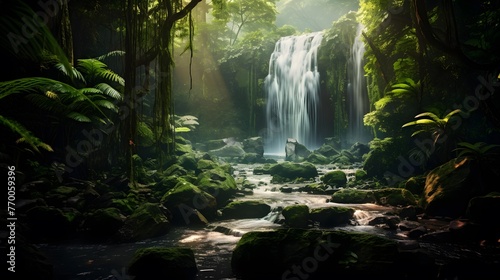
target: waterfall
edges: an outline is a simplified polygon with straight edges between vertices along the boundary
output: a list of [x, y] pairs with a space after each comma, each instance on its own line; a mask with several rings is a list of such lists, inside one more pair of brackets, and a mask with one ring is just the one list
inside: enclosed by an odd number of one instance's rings
[[287, 138], [293, 138], [311, 150], [318, 144], [316, 139], [319, 98], [319, 74], [317, 64], [317, 52], [322, 40], [322, 32], [316, 32], [297, 36], [282, 37], [276, 44], [269, 63], [269, 72], [265, 80], [265, 89], [267, 93], [267, 106], [266, 110], [267, 126], [267, 133], [265, 139], [265, 151], [269, 154], [284, 154]]
[[362, 35], [361, 33], [364, 27], [362, 24], [358, 24], [356, 36], [351, 51], [351, 72], [348, 86], [349, 100], [349, 115], [347, 140], [352, 143], [359, 142], [365, 143], [369, 141], [370, 135], [366, 127], [364, 127], [363, 120], [364, 115], [369, 111], [369, 104], [366, 83], [366, 79], [364, 75], [364, 62], [363, 58], [365, 50], [364, 42], [361, 39]]

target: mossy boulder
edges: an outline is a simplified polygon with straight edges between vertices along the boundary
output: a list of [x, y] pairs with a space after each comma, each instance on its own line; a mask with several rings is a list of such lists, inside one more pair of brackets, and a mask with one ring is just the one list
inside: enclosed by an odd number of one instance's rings
[[363, 169], [359, 169], [355, 171], [355, 181], [359, 181], [364, 180], [368, 178], [366, 171], [362, 170]]
[[293, 181], [299, 179], [312, 179], [319, 175], [316, 168], [312, 163], [301, 163], [283, 162], [273, 165], [270, 170], [270, 175], [272, 175], [274, 180], [275, 177], [282, 178], [286, 181]]
[[342, 189], [336, 192], [332, 195], [331, 202], [340, 203], [376, 203], [377, 200], [372, 190], [364, 190], [349, 188], [347, 189]]
[[285, 225], [289, 226], [290, 227], [297, 227], [302, 228], [307, 226], [308, 224], [310, 210], [308, 206], [306, 205], [290, 205], [285, 207], [282, 211], [282, 215], [284, 216], [285, 220]]
[[197, 166], [197, 159], [195, 153], [185, 153], [177, 158], [178, 164], [187, 170], [196, 170]]
[[313, 152], [305, 159], [306, 161], [315, 164], [326, 164], [330, 162], [330, 160], [325, 156], [319, 153], [315, 152]]
[[219, 165], [215, 162], [213, 160], [207, 159], [202, 159], [198, 160], [196, 169], [200, 171], [201, 172], [211, 169], [214, 169], [218, 167]]
[[156, 203], [145, 203], [136, 209], [131, 215], [127, 217], [122, 228], [120, 230], [120, 238], [125, 241], [136, 241], [159, 236], [166, 234], [170, 228], [170, 223], [169, 219], [170, 213], [164, 206]]
[[99, 241], [105, 240], [109, 239], [114, 236], [123, 225], [126, 218], [117, 208], [109, 207], [111, 208], [98, 209], [87, 216], [82, 226], [84, 230], [87, 237], [94, 240]]
[[475, 197], [470, 200], [466, 213], [466, 216], [473, 222], [478, 223], [484, 225], [490, 226], [497, 229], [500, 234], [500, 222], [497, 215], [500, 213], [500, 192], [492, 192], [487, 195]]
[[371, 234], [342, 231], [325, 231], [292, 228], [263, 232], [251, 232], [244, 234], [233, 251], [231, 265], [235, 274], [243, 279], [306, 279], [313, 280], [337, 278], [342, 279], [367, 279], [377, 277], [381, 279], [403, 279], [406, 271], [398, 271], [398, 261], [399, 257], [397, 243], [389, 239]]
[[401, 206], [403, 207], [412, 205], [413, 206], [417, 205], [417, 200], [410, 191], [402, 188], [383, 188], [385, 189], [380, 189], [373, 192], [376, 199], [376, 203], [380, 205]]
[[63, 240], [73, 233], [76, 228], [70, 215], [66, 215], [61, 209], [51, 206], [37, 206], [27, 210], [25, 219], [29, 232], [28, 238], [35, 242], [49, 242]]
[[271, 174], [271, 171], [272, 167], [276, 164], [269, 163], [267, 163], [260, 166], [256, 166], [253, 170], [253, 174], [256, 175]]
[[207, 170], [199, 174], [195, 183], [200, 189], [206, 192], [211, 194], [216, 200], [219, 207], [226, 205], [229, 199], [233, 198], [237, 191], [238, 190], [236, 182], [234, 179], [227, 171], [220, 167], [215, 168]]
[[319, 222], [320, 226], [325, 227], [330, 227], [344, 225], [349, 224], [351, 219], [353, 219], [354, 210], [347, 207], [342, 207], [335, 206], [331, 207], [327, 207], [315, 208], [311, 210], [310, 215], [310, 219], [316, 222]]
[[135, 280], [166, 279], [187, 280], [194, 280], [198, 271], [193, 251], [189, 248], [173, 247], [153, 247], [140, 249], [135, 252], [132, 260], [128, 267], [128, 274], [134, 277]]
[[195, 185], [182, 179], [174, 188], [169, 191], [162, 197], [161, 202], [172, 214], [172, 223], [177, 224], [186, 225], [204, 223], [203, 218], [198, 214], [201, 213], [207, 220], [216, 217], [217, 209], [217, 203], [215, 198]]
[[271, 207], [267, 204], [261, 201], [233, 201], [227, 205], [221, 210], [222, 214], [222, 218], [229, 219], [239, 219], [260, 218], [264, 217], [271, 211]]
[[339, 150], [338, 152], [333, 146], [327, 144], [323, 144], [322, 146], [315, 151], [315, 153], [318, 153], [328, 158], [336, 155], [339, 154]]
[[426, 177], [424, 176], [415, 176], [408, 178], [404, 183], [404, 188], [408, 190], [414, 194], [415, 195], [420, 195], [423, 193], [425, 184]]
[[346, 173], [340, 170], [333, 170], [335, 171], [330, 171], [320, 177], [320, 180], [325, 184], [330, 186], [341, 187], [345, 186], [347, 182], [347, 178]]
[[422, 203], [425, 213], [431, 216], [445, 216], [453, 218], [459, 217], [465, 214], [469, 202], [475, 195], [473, 186], [476, 182], [470, 182], [469, 178], [470, 172], [470, 160], [466, 159], [458, 161], [454, 159], [432, 170], [427, 174], [425, 184]]

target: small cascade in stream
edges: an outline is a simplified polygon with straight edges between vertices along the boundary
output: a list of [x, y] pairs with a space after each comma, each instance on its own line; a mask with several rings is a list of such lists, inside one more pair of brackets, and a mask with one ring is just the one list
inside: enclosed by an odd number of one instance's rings
[[367, 143], [371, 138], [369, 133], [363, 122], [364, 115], [369, 112], [369, 104], [366, 81], [364, 70], [364, 60], [365, 46], [363, 41], [361, 40], [362, 36], [362, 31], [364, 27], [362, 24], [358, 24], [356, 36], [351, 50], [350, 73], [350, 77], [348, 87], [349, 119], [347, 140], [352, 143], [358, 142]]
[[316, 148], [318, 144], [316, 139], [317, 133], [319, 94], [319, 75], [317, 63], [317, 52], [322, 40], [323, 34], [318, 32], [303, 35], [283, 37], [276, 44], [269, 63], [269, 72], [264, 85], [267, 92], [267, 106], [266, 110], [267, 124], [267, 131], [265, 149], [267, 154], [284, 154], [284, 147], [288, 138], [293, 138], [310, 149]]

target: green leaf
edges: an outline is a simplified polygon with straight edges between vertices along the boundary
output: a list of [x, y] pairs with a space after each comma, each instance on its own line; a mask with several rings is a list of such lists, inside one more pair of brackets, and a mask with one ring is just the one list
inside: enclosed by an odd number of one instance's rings
[[191, 129], [187, 127], [176, 127], [175, 130], [176, 133], [189, 132], [191, 131]]

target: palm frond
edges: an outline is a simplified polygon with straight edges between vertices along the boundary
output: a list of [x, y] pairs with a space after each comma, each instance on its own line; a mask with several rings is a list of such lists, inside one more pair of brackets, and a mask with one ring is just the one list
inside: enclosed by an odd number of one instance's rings
[[448, 122], [449, 119], [456, 115], [463, 112], [462, 111], [461, 109], [456, 109], [452, 111], [446, 115], [443, 119], [445, 122]]

